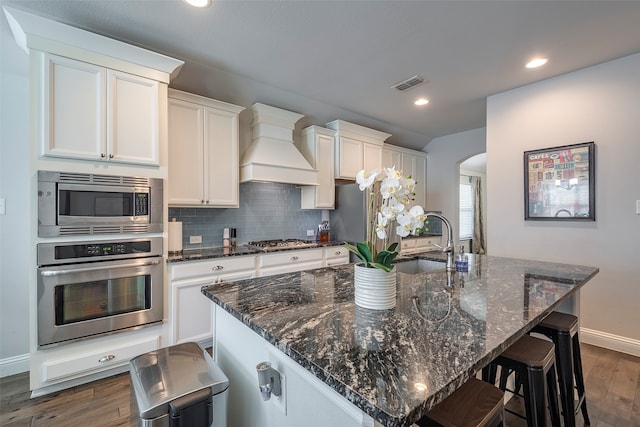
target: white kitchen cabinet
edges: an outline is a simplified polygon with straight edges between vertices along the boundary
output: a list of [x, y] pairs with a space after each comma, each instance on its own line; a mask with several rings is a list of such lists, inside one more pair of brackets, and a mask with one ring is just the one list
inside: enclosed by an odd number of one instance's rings
[[169, 205], [178, 206], [217, 207], [239, 207], [239, 155], [238, 150], [239, 114], [244, 108], [238, 106], [188, 93], [169, 89], [169, 136], [168, 183]]
[[323, 249], [324, 266], [327, 267], [345, 264], [349, 263], [349, 259], [350, 255], [349, 251], [343, 246], [331, 246]]
[[364, 169], [369, 171], [382, 168], [382, 148], [385, 140], [392, 135], [375, 130], [340, 120], [336, 120], [325, 125], [330, 129], [336, 131], [335, 138], [335, 169], [334, 171], [336, 179], [347, 180], [354, 180], [358, 171]]
[[[228, 425], [233, 426], [260, 427], [295, 427], [311, 425], [350, 427], [372, 427], [381, 425], [304, 368], [219, 306], [215, 306], [215, 333], [214, 360], [229, 379], [230, 383], [228, 398]], [[257, 386], [256, 364], [267, 361], [282, 375], [282, 391], [281, 396], [272, 395], [269, 401], [263, 401]]]
[[438, 248], [435, 244], [440, 245], [441, 241], [441, 236], [425, 236], [423, 237], [414, 237], [402, 238], [400, 246], [401, 250], [400, 251], [402, 255], [416, 254], [417, 253], [438, 250]]
[[112, 346], [107, 346], [103, 349], [99, 350], [91, 350], [68, 357], [62, 357], [50, 360], [43, 364], [41, 370], [43, 383], [52, 382], [63, 379], [88, 371], [96, 372], [102, 370], [109, 369], [127, 364], [130, 359], [144, 353], [157, 349], [159, 345], [159, 336], [152, 336], [141, 339], [128, 339]]
[[43, 121], [39, 138], [41, 142], [41, 154], [46, 156], [149, 165], [159, 165], [160, 105], [160, 95], [167, 85], [151, 79], [48, 53], [40, 53], [41, 64], [40, 101], [42, 105]]
[[416, 182], [414, 204], [424, 207], [426, 206], [426, 155], [422, 153], [403, 151], [402, 156], [402, 165], [404, 174], [412, 177]]
[[301, 152], [312, 167], [318, 171], [318, 179], [319, 185], [315, 186], [301, 186], [301, 209], [333, 209], [335, 205], [334, 153], [334, 131], [317, 126], [311, 126], [303, 129], [302, 134]]
[[382, 151], [382, 167], [386, 168], [395, 167], [396, 170], [402, 170], [402, 152], [398, 150], [392, 145], [388, 144], [384, 144]]
[[426, 206], [426, 153], [401, 147], [399, 147], [389, 144], [385, 144], [383, 148], [383, 167], [390, 167], [395, 166], [396, 170], [401, 170], [405, 176], [411, 176], [416, 182], [414, 205]]
[[258, 276], [262, 277], [285, 273], [305, 270], [319, 268], [323, 267], [323, 248], [315, 248], [313, 249], [306, 249], [285, 251], [264, 255], [260, 255], [258, 259]]
[[224, 281], [230, 281], [248, 279], [256, 277], [255, 256], [241, 256], [176, 263], [170, 263], [169, 268], [171, 280], [169, 310], [169, 345], [190, 341], [202, 342], [207, 347], [212, 345], [213, 336], [211, 303], [201, 292], [201, 287]]

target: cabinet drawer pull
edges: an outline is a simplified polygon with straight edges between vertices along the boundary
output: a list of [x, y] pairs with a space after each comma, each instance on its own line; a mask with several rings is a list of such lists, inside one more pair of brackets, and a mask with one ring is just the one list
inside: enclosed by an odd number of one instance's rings
[[336, 251], [335, 253], [336, 257], [337, 255], [341, 255], [343, 253], [340, 251]]
[[220, 265], [217, 265], [212, 267], [212, 271], [219, 271], [224, 269], [224, 266]]
[[297, 256], [293, 256], [289, 259], [291, 259], [291, 261], [296, 261], [300, 258]]
[[115, 359], [116, 356], [110, 354], [102, 357], [98, 360], [99, 363], [103, 363], [108, 362], [114, 359]]

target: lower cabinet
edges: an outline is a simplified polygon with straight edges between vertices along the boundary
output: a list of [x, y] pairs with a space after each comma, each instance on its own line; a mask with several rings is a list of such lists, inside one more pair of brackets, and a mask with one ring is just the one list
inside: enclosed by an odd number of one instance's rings
[[169, 267], [171, 280], [169, 317], [169, 345], [190, 341], [196, 341], [207, 347], [211, 346], [213, 337], [211, 303], [201, 292], [201, 288], [218, 282], [248, 279], [256, 276], [255, 261], [255, 256], [224, 258], [180, 263]]
[[258, 275], [262, 277], [291, 272], [299, 271], [323, 267], [323, 249], [317, 248], [315, 249], [309, 249], [286, 251], [260, 256], [258, 262]]
[[191, 341], [199, 342], [206, 347], [211, 347], [213, 338], [211, 303], [201, 292], [201, 288], [218, 282], [241, 280], [343, 264], [349, 263], [349, 251], [341, 246], [329, 246], [331, 247], [284, 251], [256, 256], [240, 256], [174, 263], [169, 263], [170, 289], [169, 293], [168, 330], [168, 345]]
[[349, 251], [345, 247], [341, 246], [331, 246], [323, 249], [324, 253], [324, 266], [328, 267], [332, 266], [345, 264], [349, 263]]
[[401, 254], [405, 255], [436, 250], [439, 248], [436, 245], [441, 245], [441, 236], [429, 236], [427, 237], [417, 237], [403, 238], [400, 245], [401, 251], [400, 249]]
[[[228, 408], [228, 426], [260, 427], [337, 426], [346, 427], [372, 427], [380, 425], [354, 405], [249, 328], [231, 315], [219, 307], [215, 305], [215, 333], [214, 360], [230, 380]], [[280, 397], [274, 395], [267, 401], [263, 401], [260, 394], [256, 369], [257, 363], [268, 361], [282, 376], [282, 392]]]
[[32, 398], [109, 376], [127, 370], [129, 360], [137, 356], [159, 348], [161, 344], [162, 326], [151, 326], [136, 331], [124, 332], [102, 337], [70, 343], [56, 347], [34, 351], [30, 355], [30, 387], [33, 392]]

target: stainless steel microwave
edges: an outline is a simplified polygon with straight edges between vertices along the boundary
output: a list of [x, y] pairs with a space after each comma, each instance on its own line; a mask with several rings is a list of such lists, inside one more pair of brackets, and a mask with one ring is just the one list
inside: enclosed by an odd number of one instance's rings
[[105, 234], [145, 233], [163, 232], [163, 180], [155, 178], [118, 176], [64, 172], [38, 171], [38, 237], [45, 237]]

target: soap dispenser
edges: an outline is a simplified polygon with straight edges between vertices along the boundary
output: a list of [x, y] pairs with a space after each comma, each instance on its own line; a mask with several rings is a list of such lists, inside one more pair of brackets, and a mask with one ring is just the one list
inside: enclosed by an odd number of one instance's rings
[[468, 270], [468, 256], [464, 251], [464, 246], [460, 244], [460, 248], [458, 253], [456, 257], [455, 263], [456, 271], [461, 272], [467, 272]]

